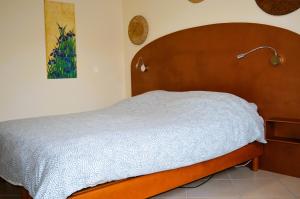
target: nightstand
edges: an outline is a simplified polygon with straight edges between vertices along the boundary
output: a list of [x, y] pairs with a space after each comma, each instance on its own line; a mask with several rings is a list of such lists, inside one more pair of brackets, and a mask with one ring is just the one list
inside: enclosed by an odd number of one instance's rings
[[300, 120], [296, 119], [275, 118], [273, 119], [266, 120], [265, 124], [266, 130], [266, 138], [268, 142], [264, 148], [264, 153], [261, 159], [261, 167], [262, 169], [284, 174], [293, 176], [300, 177]]

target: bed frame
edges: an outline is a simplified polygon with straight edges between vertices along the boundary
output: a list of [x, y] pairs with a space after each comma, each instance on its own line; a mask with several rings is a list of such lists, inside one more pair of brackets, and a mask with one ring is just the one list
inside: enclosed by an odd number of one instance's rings
[[[193, 90], [204, 90], [230, 92], [258, 105], [260, 114], [267, 120], [273, 117], [290, 118], [300, 118], [300, 113], [294, 106], [299, 104], [300, 98], [297, 90], [300, 86], [299, 75], [298, 58], [300, 50], [300, 35], [287, 30], [266, 25], [246, 23], [227, 23], [202, 26], [176, 32], [153, 41], [140, 50], [133, 58], [131, 66], [132, 92], [133, 96], [152, 90], [186, 91]], [[217, 158], [185, 167], [122, 180], [104, 184], [82, 190], [71, 195], [69, 199], [141, 199], [150, 197], [236, 165], [249, 160], [253, 160], [252, 168], [255, 172], [259, 167], [259, 157], [263, 152], [263, 145], [255, 142], [230, 153]], [[268, 45], [274, 47], [284, 59], [284, 63], [275, 67], [268, 61], [273, 52], [268, 49], [263, 49], [251, 54], [247, 58], [239, 60], [235, 57], [238, 54], [262, 45]], [[148, 68], [147, 72], [142, 72], [138, 66], [142, 61]], [[22, 199], [30, 199], [28, 193], [24, 190]]]

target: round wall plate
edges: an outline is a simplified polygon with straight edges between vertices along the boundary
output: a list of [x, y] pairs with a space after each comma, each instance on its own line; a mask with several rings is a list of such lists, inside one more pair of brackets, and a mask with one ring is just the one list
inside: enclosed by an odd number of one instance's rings
[[139, 45], [145, 42], [146, 39], [148, 34], [148, 24], [146, 20], [143, 16], [139, 15], [138, 15], [134, 17], [133, 17], [130, 22], [128, 28], [128, 35], [130, 39], [133, 44]]
[[258, 6], [264, 11], [269, 14], [274, 15], [283, 15], [288, 14], [300, 8], [300, 0], [255, 0]]

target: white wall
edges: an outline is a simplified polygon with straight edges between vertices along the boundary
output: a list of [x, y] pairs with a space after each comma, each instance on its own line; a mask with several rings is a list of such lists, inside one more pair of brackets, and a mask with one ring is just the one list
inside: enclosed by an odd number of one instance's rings
[[[124, 31], [126, 75], [126, 88], [127, 94], [129, 97], [131, 88], [130, 81], [130, 62], [134, 55], [141, 47], [155, 39], [172, 32], [183, 29], [208, 24], [228, 22], [251, 22], [267, 24], [281, 27], [300, 33], [300, 9], [287, 15], [281, 16], [273, 16], [265, 13], [257, 6], [255, 0], [204, 0], [203, 2], [196, 4], [191, 3], [187, 0], [123, 0], [124, 24]], [[130, 43], [127, 34], [127, 30], [128, 24], [132, 17], [139, 14], [143, 15], [148, 20], [149, 26], [149, 34], [145, 43], [141, 46], [136, 46]]]
[[43, 0], [0, 0], [0, 121], [18, 118], [32, 117], [83, 111], [95, 109], [107, 106], [125, 97], [130, 95], [130, 62], [134, 55], [143, 46], [136, 46], [130, 43], [127, 34], [127, 27], [130, 20], [133, 16], [141, 14], [147, 18], [150, 28], [149, 35], [144, 45], [159, 37], [172, 32], [186, 28], [208, 24], [224, 22], [253, 22], [269, 24], [286, 28], [300, 33], [300, 10], [288, 15], [278, 17], [269, 15], [260, 10], [254, 0], [206, 0], [198, 4], [193, 4], [186, 0], [59, 0], [61, 1], [74, 2], [76, 7], [76, 16], [78, 75], [78, 79], [46, 80], [45, 36], [44, 29], [44, 15]]
[[110, 105], [124, 97], [124, 75], [123, 38], [122, 4], [121, 0], [72, 0], [66, 1], [75, 3], [77, 41], [78, 79], [47, 80], [46, 75], [45, 41], [44, 22], [44, 13], [43, 0], [0, 0], [0, 121], [18, 118], [33, 117], [44, 115], [60, 114], [90, 110]]

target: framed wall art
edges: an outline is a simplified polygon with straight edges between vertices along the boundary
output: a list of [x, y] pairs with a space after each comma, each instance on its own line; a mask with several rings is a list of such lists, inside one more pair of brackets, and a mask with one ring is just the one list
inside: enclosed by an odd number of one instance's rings
[[47, 78], [50, 79], [77, 78], [76, 44], [75, 21], [75, 5], [71, 3], [64, 3], [46, 0], [44, 5], [45, 13], [45, 22], [46, 44]]

